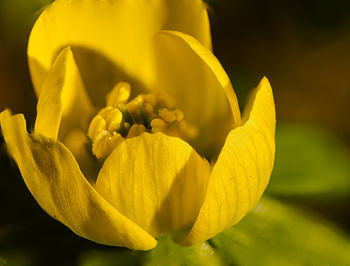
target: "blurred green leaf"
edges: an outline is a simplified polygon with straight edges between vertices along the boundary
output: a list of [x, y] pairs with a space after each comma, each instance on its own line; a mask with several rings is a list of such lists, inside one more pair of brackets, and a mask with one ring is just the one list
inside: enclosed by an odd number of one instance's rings
[[12, 248], [6, 247], [5, 243], [17, 232], [21, 230], [14, 226], [5, 226], [1, 225], [0, 228], [0, 266], [31, 266], [37, 264], [36, 255], [32, 251], [19, 248]]
[[332, 265], [350, 265], [350, 242], [343, 234], [330, 225], [297, 210], [284, 206], [276, 201], [268, 198], [263, 198], [257, 206], [237, 225], [215, 237], [210, 242], [226, 265], [262, 266], [281, 265], [299, 265], [321, 266]]
[[157, 247], [150, 251], [146, 252], [138, 251], [132, 251], [127, 249], [117, 248], [113, 248], [105, 250], [92, 250], [83, 252], [80, 257], [79, 262], [79, 266], [98, 266], [102, 265], [107, 266], [132, 265], [138, 265], [157, 266], [161, 265], [174, 266], [186, 265], [191, 266], [211, 266], [222, 265], [219, 259], [212, 248], [208, 243], [203, 243], [199, 245], [188, 247], [183, 247], [176, 244], [172, 241], [170, 237], [164, 237], [159, 240]]
[[190, 266], [211, 266], [222, 265], [220, 260], [213, 249], [209, 244], [205, 242], [201, 244], [194, 246], [186, 247], [180, 246], [174, 243], [169, 236], [161, 239], [157, 247], [149, 252], [145, 257], [145, 261], [143, 265], [152, 266], [164, 265], [171, 266], [187, 265]]
[[142, 256], [141, 252], [133, 251], [127, 249], [119, 248], [112, 248], [107, 250], [91, 250], [83, 252], [80, 256], [78, 265], [81, 266], [114, 266], [135, 265], [140, 265], [141, 263]]
[[275, 166], [268, 189], [270, 193], [280, 196], [311, 197], [317, 198], [317, 200], [339, 198], [350, 193], [350, 156], [344, 144], [331, 132], [321, 127], [293, 124], [280, 124], [277, 129], [276, 134], [276, 157]]
[[161, 238], [157, 247], [149, 252], [140, 252], [117, 248], [110, 248], [103, 250], [84, 251], [80, 257], [80, 266], [92, 266], [103, 265], [107, 266], [130, 265], [141, 265], [154, 266], [163, 265], [172, 266], [187, 265], [191, 266], [202, 265], [240, 265], [244, 266], [299, 265], [321, 266], [332, 265], [350, 265], [350, 241], [344, 234], [330, 224], [294, 208], [286, 206], [272, 199], [265, 197], [260, 202], [239, 224], [224, 232], [206, 243], [190, 247], [181, 247], [171, 241], [170, 237]]
[[13, 251], [15, 250], [8, 250], [4, 251], [0, 251], [0, 266], [28, 266], [37, 265], [37, 261], [36, 258], [33, 253], [23, 250], [19, 250]]

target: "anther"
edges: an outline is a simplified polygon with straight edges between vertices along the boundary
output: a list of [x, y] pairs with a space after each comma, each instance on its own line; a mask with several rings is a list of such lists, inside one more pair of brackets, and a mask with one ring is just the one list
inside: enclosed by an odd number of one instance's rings
[[196, 137], [198, 133], [197, 129], [185, 121], [183, 112], [175, 108], [175, 102], [170, 96], [164, 93], [152, 93], [139, 95], [128, 102], [131, 90], [128, 83], [121, 82], [116, 85], [106, 97], [107, 106], [102, 109], [93, 119], [90, 124], [88, 131], [88, 135], [92, 142], [92, 149], [93, 153], [97, 158], [102, 159], [106, 158], [125, 138], [130, 138], [138, 136], [145, 132], [153, 133], [160, 132], [169, 136], [177, 137], [186, 139], [190, 139]]
[[151, 121], [152, 132], [154, 133], [158, 132], [162, 132], [168, 127], [167, 123], [163, 120], [158, 118], [156, 118]]
[[178, 109], [176, 109], [173, 111], [176, 117], [176, 121], [178, 121], [178, 122], [183, 120], [184, 119], [184, 115], [183, 112]]
[[108, 93], [106, 98], [107, 106], [111, 106], [116, 107], [120, 104], [125, 104], [128, 100], [130, 96], [131, 89], [130, 84], [129, 84], [125, 82], [119, 82], [112, 90], [112, 91]]
[[108, 106], [103, 108], [98, 112], [98, 115], [103, 116], [107, 113], [114, 109], [112, 106]]
[[114, 149], [116, 147], [124, 140], [122, 136], [117, 133], [112, 135], [112, 137], [108, 131], [102, 131], [97, 137], [93, 143], [92, 148], [93, 154], [99, 159], [106, 158]]
[[95, 140], [95, 139], [101, 131], [105, 130], [106, 128], [106, 121], [101, 117], [103, 116], [97, 115], [91, 122], [88, 131], [88, 135], [91, 140]]
[[132, 125], [128, 133], [127, 138], [135, 137], [141, 134], [146, 131], [146, 127], [144, 125], [140, 124], [136, 124]]
[[164, 121], [169, 122], [174, 122], [176, 119], [177, 118], [176, 115], [174, 111], [170, 111], [166, 108], [163, 108], [159, 110], [159, 117], [161, 117]]
[[123, 114], [121, 113], [119, 109], [116, 108], [110, 111], [111, 112], [106, 113], [104, 117], [107, 123], [108, 123], [107, 126], [108, 131], [112, 131], [116, 129], [120, 124], [121, 123], [123, 118]]
[[192, 139], [198, 136], [198, 132], [197, 128], [191, 125], [190, 125], [185, 121], [180, 121], [179, 124], [179, 130], [182, 136], [184, 136], [186, 138]]

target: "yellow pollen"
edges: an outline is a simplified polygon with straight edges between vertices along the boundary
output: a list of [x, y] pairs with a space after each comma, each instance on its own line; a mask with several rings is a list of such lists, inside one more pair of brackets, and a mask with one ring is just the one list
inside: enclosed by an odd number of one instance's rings
[[98, 112], [98, 115], [103, 116], [105, 116], [105, 114], [111, 111], [112, 109], [113, 111], [113, 107], [112, 106], [109, 106], [105, 107]]
[[161, 117], [164, 121], [168, 122], [172, 122], [176, 120], [176, 115], [174, 111], [170, 111], [166, 108], [163, 108], [159, 110], [159, 117]]
[[138, 124], [135, 124], [131, 126], [128, 133], [127, 138], [135, 137], [143, 133], [144, 132], [146, 132], [146, 128], [145, 126], [141, 124], [142, 125]]
[[154, 133], [161, 132], [167, 135], [186, 139], [190, 139], [196, 137], [198, 132], [196, 128], [185, 121], [183, 112], [176, 108], [175, 101], [168, 95], [164, 93], [157, 93], [141, 94], [128, 102], [131, 92], [131, 88], [129, 84], [124, 82], [119, 82], [106, 97], [107, 106], [101, 109], [91, 122], [88, 131], [88, 136], [92, 142], [92, 151], [95, 156], [100, 159], [104, 159], [123, 141], [127, 138], [136, 137], [145, 132]]
[[180, 134], [184, 136], [186, 138], [192, 139], [197, 137], [198, 135], [198, 129], [195, 127], [189, 124], [185, 121], [184, 120], [179, 122], [179, 128]]
[[183, 120], [184, 119], [184, 115], [183, 112], [178, 109], [175, 109], [174, 111], [176, 118], [176, 119], [178, 122]]
[[108, 131], [109, 131], [113, 132], [120, 124], [122, 122], [123, 116], [119, 109], [113, 109], [105, 115], [105, 120], [108, 121], [107, 127]]
[[117, 107], [120, 103], [125, 104], [128, 100], [130, 96], [131, 89], [130, 84], [129, 84], [125, 82], [120, 82], [108, 93], [106, 98], [107, 106]]
[[91, 120], [90, 126], [88, 132], [88, 136], [91, 140], [95, 140], [95, 139], [99, 134], [101, 132], [105, 130], [106, 128], [106, 122], [100, 115], [96, 115], [92, 121]]
[[168, 127], [167, 123], [163, 120], [159, 118], [156, 118], [151, 121], [152, 133], [161, 132], [162, 132]]
[[92, 148], [93, 154], [98, 158], [106, 158], [114, 149], [117, 146], [124, 140], [122, 136], [120, 134], [116, 133], [111, 135], [108, 131], [102, 131], [98, 136], [93, 143]]

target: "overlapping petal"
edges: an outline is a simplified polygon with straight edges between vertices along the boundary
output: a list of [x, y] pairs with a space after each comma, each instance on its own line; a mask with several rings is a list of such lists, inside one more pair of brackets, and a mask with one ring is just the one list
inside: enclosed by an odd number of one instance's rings
[[16, 162], [27, 186], [39, 204], [47, 213], [67, 226], [77, 234], [98, 243], [116, 246], [122, 246], [134, 249], [144, 250], [153, 248], [157, 242], [153, 237], [119, 212], [100, 196], [86, 180], [80, 170], [72, 154], [64, 145], [43, 136], [28, 135], [23, 115], [12, 116], [7, 109], [0, 116], [1, 127], [9, 152]]
[[83, 79], [92, 99], [98, 104], [104, 105], [104, 96], [119, 80], [127, 80], [137, 87], [153, 88], [156, 77], [154, 62], [153, 38], [156, 33], [163, 29], [178, 30], [194, 36], [206, 46], [211, 47], [209, 23], [205, 5], [201, 0], [116, 0], [112, 1], [106, 0], [79, 0], [75, 1], [67, 0], [55, 0], [42, 14], [37, 21], [32, 31], [28, 47], [29, 64], [32, 78], [36, 92], [39, 94], [49, 71], [57, 55], [63, 47], [72, 46], [76, 60], [81, 71]]
[[69, 46], [60, 52], [55, 61], [46, 79], [42, 88], [37, 107], [37, 116], [35, 126], [35, 133], [43, 135], [53, 139], [57, 139], [59, 129], [62, 135], [74, 127], [86, 130], [90, 119], [94, 111], [94, 109], [87, 95], [71, 50]]
[[[0, 124], [10, 153], [17, 163], [27, 186], [42, 208], [52, 216], [70, 228], [79, 235], [102, 244], [147, 250], [154, 247], [157, 242], [155, 238], [167, 233], [173, 234], [175, 240], [184, 245], [194, 244], [206, 240], [238, 222], [258, 201], [266, 187], [273, 167], [274, 153], [275, 112], [272, 91], [267, 78], [262, 80], [249, 102], [242, 120], [236, 97], [229, 79], [219, 62], [211, 52], [210, 30], [206, 9], [202, 0], [57, 0], [45, 10], [36, 23], [31, 35], [28, 48], [29, 64], [35, 89], [39, 99], [34, 134], [27, 134], [25, 121], [22, 115], [13, 116], [7, 110], [0, 114]], [[179, 138], [166, 136], [162, 133], [146, 133], [127, 139], [117, 146], [104, 163], [98, 175], [97, 183], [91, 186], [86, 178], [96, 178], [97, 160], [93, 164], [85, 149], [87, 124], [94, 111], [93, 104], [103, 106], [106, 94], [119, 81], [131, 82], [134, 96], [144, 90], [164, 90], [174, 97], [179, 107], [185, 114], [186, 120], [198, 127], [200, 135], [192, 144], [202, 155], [215, 159], [219, 149], [223, 147], [213, 168], [188, 144]], [[72, 150], [68, 150], [58, 139], [64, 139]], [[81, 169], [71, 152], [80, 157]], [[85, 178], [80, 169], [90, 172]]]
[[199, 151], [208, 155], [214, 153], [213, 148], [221, 148], [224, 140], [230, 129], [241, 124], [241, 117], [236, 96], [229, 79], [226, 73], [214, 55], [204, 46], [197, 40], [191, 36], [180, 32], [172, 31], [162, 31], [157, 35], [156, 42], [158, 78], [158, 89], [166, 91], [174, 97], [182, 110], [184, 111], [186, 119], [200, 128], [200, 135], [197, 141], [194, 145]]
[[179, 138], [166, 136], [162, 133], [149, 134], [144, 133], [137, 137], [129, 139], [119, 145], [108, 158], [100, 171], [95, 188], [102, 195], [117, 209], [124, 215], [132, 220], [155, 237], [168, 233], [181, 234], [192, 226], [203, 202], [210, 173], [210, 167], [207, 161], [203, 159], [185, 142]]
[[189, 234], [180, 243], [185, 245], [192, 244], [204, 241], [214, 236], [229, 227], [239, 222], [242, 218], [257, 202], [260, 198], [268, 183], [273, 166], [275, 149], [275, 110], [272, 92], [270, 85], [267, 79], [263, 78], [258, 87], [250, 99], [244, 117], [244, 125], [232, 130], [228, 136], [225, 144], [213, 169], [209, 182], [206, 197], [197, 219]]

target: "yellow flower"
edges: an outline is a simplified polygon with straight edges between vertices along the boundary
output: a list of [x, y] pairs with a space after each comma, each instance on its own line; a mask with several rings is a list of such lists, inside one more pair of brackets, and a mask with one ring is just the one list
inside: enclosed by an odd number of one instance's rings
[[175, 241], [183, 245], [190, 245], [204, 241], [237, 223], [256, 204], [266, 187], [273, 167], [274, 153], [275, 112], [272, 92], [268, 79], [264, 77], [251, 96], [242, 119], [232, 86], [223, 68], [212, 53], [208, 18], [205, 6], [201, 0], [81, 0], [77, 1], [57, 0], [44, 11], [35, 24], [29, 41], [28, 52], [30, 70], [35, 90], [38, 96], [37, 116], [33, 133], [28, 134], [23, 114], [12, 116], [9, 110], [2, 111], [0, 119], [2, 131], [10, 154], [16, 161], [27, 186], [39, 204], [47, 213], [67, 226], [78, 235], [102, 244], [146, 250], [156, 246], [158, 236], [171, 233]]

